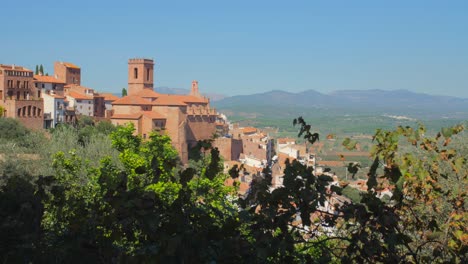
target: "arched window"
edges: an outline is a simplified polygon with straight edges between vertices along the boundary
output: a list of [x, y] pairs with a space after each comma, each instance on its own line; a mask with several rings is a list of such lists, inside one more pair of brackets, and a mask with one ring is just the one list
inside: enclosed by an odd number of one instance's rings
[[138, 79], [138, 69], [136, 68], [134, 68], [134, 79]]
[[150, 70], [151, 69], [147, 68], [147, 81], [151, 80], [150, 79]]
[[33, 116], [36, 116], [36, 108], [37, 107], [33, 106], [33, 110], [32, 113], [33, 111]]
[[37, 114], [40, 118], [41, 114], [41, 108], [37, 108]]
[[20, 117], [21, 115], [21, 108], [18, 108], [17, 111], [17, 116]]

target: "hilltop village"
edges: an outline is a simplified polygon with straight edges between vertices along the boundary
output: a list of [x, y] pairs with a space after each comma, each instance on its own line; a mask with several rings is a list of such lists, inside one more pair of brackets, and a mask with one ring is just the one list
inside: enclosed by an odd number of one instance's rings
[[[303, 144], [296, 144], [296, 140], [291, 138], [272, 138], [269, 132], [250, 126], [244, 127], [231, 123], [224, 114], [218, 113], [210, 104], [210, 100], [199, 92], [198, 81], [192, 81], [190, 93], [185, 95], [163, 94], [154, 89], [154, 61], [150, 59], [134, 58], [128, 60], [128, 94], [122, 98], [110, 93], [104, 93], [82, 85], [81, 68], [73, 63], [65, 62], [55, 62], [53, 75], [34, 74], [33, 71], [21, 66], [0, 64], [0, 105], [3, 110], [3, 117], [15, 118], [27, 127], [33, 129], [45, 129], [54, 128], [62, 124], [74, 125], [83, 116], [92, 117], [96, 122], [107, 121], [115, 125], [134, 124], [135, 132], [146, 140], [153, 130], [168, 134], [183, 163], [188, 163], [189, 152], [199, 141], [211, 140], [214, 147], [218, 148], [223, 159], [226, 173], [235, 165], [243, 167], [239, 179], [240, 193], [245, 194], [248, 190], [251, 182], [257, 177], [262, 177], [263, 169], [269, 167], [272, 171], [272, 188], [282, 187], [282, 179], [286, 161], [295, 159], [308, 166], [312, 166], [317, 174], [324, 173], [334, 177], [334, 184], [343, 184], [335, 173], [331, 173], [327, 167], [334, 167], [336, 171], [341, 171], [356, 156], [368, 158], [369, 152], [349, 153], [336, 153], [332, 155], [342, 157], [341, 160], [317, 158], [324, 145], [320, 143], [308, 148]], [[359, 179], [350, 183], [352, 187], [365, 191], [365, 181]], [[391, 195], [387, 187], [381, 192]], [[232, 184], [232, 179], [226, 184]]]

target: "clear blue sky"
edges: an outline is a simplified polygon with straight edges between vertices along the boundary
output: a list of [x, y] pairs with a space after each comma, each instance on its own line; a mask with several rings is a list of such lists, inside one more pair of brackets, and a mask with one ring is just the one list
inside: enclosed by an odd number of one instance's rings
[[112, 1], [89, 0], [63, 1], [34, 0], [30, 1], [3, 1], [0, 7], [2, 26], [0, 33], [0, 63], [22, 65], [33, 69], [36, 64], [44, 64], [46, 71], [53, 73], [53, 61], [71, 61], [82, 68], [82, 84], [103, 91], [119, 92], [127, 84], [127, 59], [134, 57], [147, 57], [156, 59], [155, 85], [189, 89], [192, 79], [199, 80], [201, 91], [235, 95], [279, 89], [293, 91], [312, 89], [322, 92], [345, 89], [407, 89], [412, 91], [468, 97], [468, 0], [397, 0], [381, 1], [373, 0], [273, 1], [245, 0], [227, 1], [222, 0]]

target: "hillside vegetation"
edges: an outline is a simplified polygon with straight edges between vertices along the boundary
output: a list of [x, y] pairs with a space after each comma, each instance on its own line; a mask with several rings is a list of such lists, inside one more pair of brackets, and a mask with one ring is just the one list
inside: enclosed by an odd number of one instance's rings
[[[368, 172], [368, 192], [352, 194], [338, 186], [329, 186], [332, 177], [314, 175], [313, 170], [295, 161], [288, 162], [284, 172], [284, 186], [271, 191], [271, 173], [266, 169], [262, 177], [254, 180], [247, 196], [237, 196], [236, 188], [223, 185], [227, 177], [237, 178], [240, 168], [235, 167], [225, 174], [217, 149], [207, 149], [187, 166], [182, 166], [168, 136], [153, 133], [148, 141], [134, 135], [133, 126], [119, 127], [83, 121], [78, 128], [63, 127], [46, 134], [29, 131], [13, 120], [0, 119], [0, 131], [5, 129], [14, 133], [0, 133], [1, 164], [0, 199], [0, 254], [2, 263], [379, 263], [466, 263], [468, 259], [468, 217], [467, 213], [468, 167], [466, 158], [468, 154], [466, 135], [461, 125], [443, 129], [431, 138], [424, 127], [398, 127], [391, 131], [377, 130], [374, 136], [373, 161]], [[300, 117], [295, 121], [301, 136], [313, 144], [317, 139], [317, 133]], [[329, 200], [345, 192], [353, 195], [354, 202], [333, 203], [333, 211], [324, 210]], [[394, 186], [392, 199], [382, 200], [375, 196], [382, 184]], [[402, 149], [401, 142], [407, 142]]]

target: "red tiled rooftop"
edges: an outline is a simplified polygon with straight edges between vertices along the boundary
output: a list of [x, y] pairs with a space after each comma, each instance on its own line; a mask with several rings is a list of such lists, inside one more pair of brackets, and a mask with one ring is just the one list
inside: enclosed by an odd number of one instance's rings
[[34, 79], [39, 82], [46, 83], [53, 83], [60, 84], [64, 84], [66, 83], [60, 80], [59, 80], [52, 76], [38, 75], [34, 75]]
[[103, 96], [105, 101], [115, 101], [121, 98], [118, 98], [120, 97], [113, 95], [115, 94], [107, 93], [100, 93], [100, 96]]
[[[32, 72], [32, 71], [24, 67], [15, 65], [11, 65], [0, 64], [0, 68], [7, 69], [7, 70], [11, 70], [27, 72]], [[14, 66], [14, 68], [12, 67]]]
[[149, 101], [139, 96], [133, 95], [129, 95], [131, 96], [126, 96], [117, 100], [112, 103], [114, 105], [149, 105], [153, 104]]
[[93, 99], [92, 96], [89, 96], [82, 94], [72, 91], [68, 93], [68, 97], [69, 96], [76, 99], [81, 100], [91, 100]]
[[139, 97], [152, 98], [156, 98], [160, 96], [160, 94], [150, 89], [143, 89], [143, 90], [137, 93], [136, 95], [141, 96]]
[[61, 63], [66, 67], [69, 68], [79, 69], [81, 68], [77, 66], [72, 63], [66, 62]]
[[208, 103], [208, 99], [200, 97], [188, 95], [178, 95], [179, 98], [180, 96], [180, 100], [186, 103], [200, 103], [204, 104]]
[[253, 127], [246, 127], [242, 129], [242, 132], [245, 134], [256, 133], [257, 131], [257, 129]]
[[187, 104], [182, 101], [179, 95], [172, 95], [162, 94], [151, 104], [158, 106], [186, 106]]

